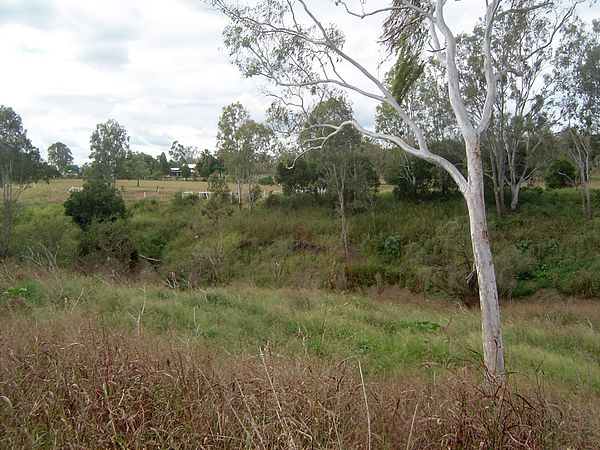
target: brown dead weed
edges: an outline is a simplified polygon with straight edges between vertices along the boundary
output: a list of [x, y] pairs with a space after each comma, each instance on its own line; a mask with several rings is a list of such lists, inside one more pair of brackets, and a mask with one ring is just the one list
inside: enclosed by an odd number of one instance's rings
[[16, 448], [403, 448], [600, 448], [597, 404], [545, 393], [539, 388], [503, 389], [491, 394], [481, 387], [477, 370], [468, 369], [429, 381], [414, 376], [363, 380], [357, 360], [346, 360], [332, 367], [318, 360], [284, 358], [268, 347], [257, 351], [258, 355], [227, 356], [207, 355], [207, 350], [181, 340], [134, 333], [108, 331], [90, 320], [73, 317], [74, 323], [37, 324], [19, 319], [0, 330], [0, 448]]

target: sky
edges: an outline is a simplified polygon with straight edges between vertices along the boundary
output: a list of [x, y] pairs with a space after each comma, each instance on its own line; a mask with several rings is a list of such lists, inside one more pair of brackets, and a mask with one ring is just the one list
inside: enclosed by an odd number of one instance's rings
[[[218, 119], [224, 106], [239, 101], [248, 109], [255, 120], [261, 121], [270, 102], [261, 92], [262, 79], [243, 79], [232, 63], [221, 38], [227, 19], [198, 0], [0, 0], [0, 55], [3, 67], [0, 71], [0, 104], [12, 107], [20, 116], [32, 142], [44, 156], [49, 145], [59, 140], [69, 146], [77, 164], [85, 163], [89, 155], [89, 139], [97, 124], [112, 118], [124, 126], [131, 137], [131, 149], [157, 155], [168, 150], [174, 140], [203, 149], [215, 150]], [[336, 22], [347, 36], [346, 50], [373, 72], [381, 75], [380, 63], [385, 55], [375, 42], [381, 33], [381, 19], [357, 21], [346, 16], [328, 0], [309, 0], [326, 22]], [[448, 3], [447, 20], [454, 31], [468, 31], [483, 12], [483, 0], [464, 0]], [[350, 96], [356, 117], [368, 127], [373, 127], [375, 104], [356, 96]], [[600, 17], [600, 5], [581, 12], [587, 17]], [[373, 0], [368, 5], [388, 4], [384, 1]]]

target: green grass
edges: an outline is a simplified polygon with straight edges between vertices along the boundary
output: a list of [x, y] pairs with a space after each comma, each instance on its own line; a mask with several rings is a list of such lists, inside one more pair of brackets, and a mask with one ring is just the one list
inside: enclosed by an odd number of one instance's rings
[[[266, 346], [290, 357], [306, 355], [332, 363], [350, 358], [361, 360], [367, 376], [391, 376], [399, 369], [431, 375], [441, 369], [454, 369], [480, 365], [480, 319], [477, 311], [469, 311], [439, 300], [416, 304], [409, 294], [402, 294], [394, 301], [378, 301], [361, 295], [342, 295], [312, 290], [266, 289], [245, 285], [202, 291], [177, 292], [165, 287], [115, 284], [104, 280], [60, 273], [18, 283], [3, 282], [2, 327], [19, 317], [43, 327], [47, 323], [68, 323], [78, 317], [94, 318], [109, 329], [162, 334], [191, 342], [196, 346], [210, 348], [217, 354], [254, 354]], [[540, 372], [546, 381], [578, 390], [589, 390], [600, 396], [600, 310], [593, 301], [574, 302], [568, 306], [552, 305], [540, 301], [527, 304], [517, 302], [506, 304], [502, 310], [508, 370], [533, 378]], [[19, 295], [18, 288], [25, 288], [27, 294]]]

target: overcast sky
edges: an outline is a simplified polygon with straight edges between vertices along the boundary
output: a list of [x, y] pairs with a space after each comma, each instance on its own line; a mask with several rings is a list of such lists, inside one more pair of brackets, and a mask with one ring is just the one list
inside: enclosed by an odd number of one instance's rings
[[[0, 104], [12, 107], [22, 118], [29, 137], [45, 157], [47, 146], [59, 140], [70, 147], [77, 163], [85, 162], [89, 154], [89, 138], [97, 124], [112, 117], [124, 125], [131, 137], [131, 149], [156, 155], [168, 150], [173, 140], [214, 151], [217, 122], [223, 106], [239, 100], [257, 120], [262, 120], [269, 101], [259, 94], [259, 80], [245, 80], [231, 64], [220, 37], [227, 20], [197, 0], [0, 0], [0, 54], [3, 67], [0, 71]], [[382, 27], [379, 20], [351, 22], [325, 0], [313, 0], [327, 20], [340, 23], [345, 30], [350, 52], [375, 72], [382, 56], [375, 43]], [[470, 29], [483, 9], [484, 0], [464, 0], [449, 3], [448, 20], [457, 31]], [[373, 124], [374, 105], [352, 96], [356, 116], [368, 126]], [[600, 6], [581, 11], [588, 17], [600, 17]]]

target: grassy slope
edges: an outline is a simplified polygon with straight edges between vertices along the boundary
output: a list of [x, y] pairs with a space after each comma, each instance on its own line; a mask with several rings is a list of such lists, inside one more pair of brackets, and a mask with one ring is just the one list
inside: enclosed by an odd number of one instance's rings
[[[26, 276], [20, 281], [3, 280], [3, 289], [25, 287], [25, 295], [9, 290], [4, 299], [3, 328], [17, 318], [42, 327], [48, 322], [69, 323], [73, 317], [93, 317], [111, 329], [176, 336], [220, 353], [256, 354], [264, 345], [289, 356], [308, 355], [333, 362], [349, 358], [359, 358], [368, 374], [389, 376], [398, 368], [432, 374], [439, 369], [478, 366], [480, 347], [480, 314], [440, 300], [427, 300], [406, 292], [398, 292], [393, 301], [364, 296], [335, 294], [312, 290], [266, 289], [245, 285], [202, 291], [180, 292], [163, 287], [135, 285], [119, 285], [93, 277], [89, 278], [59, 273], [29, 281]], [[503, 305], [503, 318], [508, 365], [512, 371], [533, 379], [538, 371], [543, 372], [545, 380], [578, 391], [600, 396], [600, 310], [594, 301], [567, 299], [563, 301], [542, 299], [528, 302], [513, 302]]]
[[[455, 301], [389, 288], [366, 290], [364, 294], [341, 294], [316, 289], [345, 270], [368, 280], [383, 267], [437, 274], [455, 249], [468, 249], [462, 201], [421, 204], [395, 203], [384, 196], [374, 231], [366, 213], [351, 217], [352, 259], [348, 265], [340, 259], [337, 225], [333, 212], [324, 206], [285, 204], [273, 209], [237, 212], [223, 225], [233, 285], [182, 291], [165, 288], [148, 268], [127, 284], [99, 276], [87, 277], [60, 270], [31, 272], [30, 267], [6, 268], [0, 275], [0, 290], [3, 294], [0, 318], [0, 446], [45, 448], [65, 445], [117, 447], [154, 446], [227, 447], [286, 446], [359, 448], [371, 439], [376, 447], [398, 448], [436, 446], [465, 449], [487, 441], [492, 447], [521, 448], [516, 442], [528, 442], [531, 447], [598, 447], [600, 396], [600, 310], [596, 300], [580, 300], [543, 287], [589, 286], [590, 292], [596, 292], [599, 237], [597, 220], [585, 225], [581, 219], [576, 191], [525, 194], [521, 214], [490, 223], [497, 262], [515, 289], [538, 291], [534, 298], [503, 302], [502, 313], [511, 386], [526, 397], [502, 396], [501, 418], [487, 402], [498, 400], [480, 391], [480, 323], [477, 311], [461, 309]], [[132, 205], [131, 231], [145, 253], [165, 259], [163, 272], [193, 268], [193, 256], [211, 246], [217, 235], [215, 227], [200, 215], [201, 205], [175, 211], [168, 204], [136, 200]], [[61, 206], [49, 204], [67, 195], [58, 189], [42, 196], [34, 191], [17, 230], [20, 248], [34, 245], [27, 238], [59, 243], [63, 262], [73, 257], [78, 233], [61, 215]], [[281, 289], [274, 289], [273, 267], [291, 242], [301, 244], [286, 258]], [[401, 253], [393, 256], [380, 254], [381, 243], [397, 232], [402, 239]], [[372, 412], [371, 433], [367, 425], [363, 388]], [[525, 259], [528, 264], [516, 271], [508, 270]], [[360, 360], [367, 386], [356, 369]], [[440, 292], [430, 278], [429, 292]]]
[[570, 300], [557, 304], [556, 300], [506, 304], [503, 311], [511, 390], [492, 397], [480, 389], [479, 326], [478, 313], [405, 293], [396, 296], [395, 302], [353, 295], [329, 294], [313, 290], [265, 289], [244, 285], [201, 291], [179, 292], [157, 286], [115, 284], [112, 280], [57, 272], [35, 274], [8, 270], [0, 278], [4, 294], [0, 324], [0, 443], [4, 447], [53, 448], [65, 446], [215, 448], [367, 448], [370, 441], [375, 448], [473, 448], [485, 441], [489, 448], [595, 448], [600, 442], [598, 415], [600, 408], [600, 313], [594, 302]]

